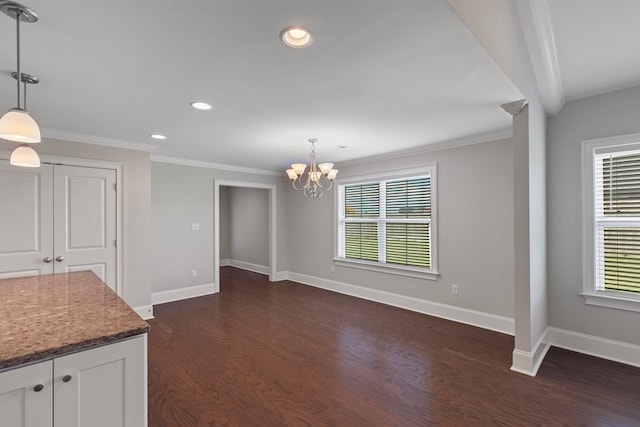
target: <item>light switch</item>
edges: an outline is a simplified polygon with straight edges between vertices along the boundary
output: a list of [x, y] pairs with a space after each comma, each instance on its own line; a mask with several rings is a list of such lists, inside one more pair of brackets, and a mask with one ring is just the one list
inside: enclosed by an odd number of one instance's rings
[[200, 227], [200, 224], [198, 223], [192, 223], [192, 231], [199, 231]]

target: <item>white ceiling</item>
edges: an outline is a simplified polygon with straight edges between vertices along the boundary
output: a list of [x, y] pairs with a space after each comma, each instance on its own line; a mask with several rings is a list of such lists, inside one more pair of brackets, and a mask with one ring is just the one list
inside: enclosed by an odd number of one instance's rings
[[640, 1], [636, 0], [556, 0], [549, 3], [558, 55], [558, 63], [566, 100], [572, 100], [640, 84]]
[[552, 115], [558, 112], [566, 102], [633, 86], [640, 85], [640, 57], [637, 44], [640, 39], [640, 0], [529, 0], [518, 3], [522, 28], [527, 42], [529, 54], [547, 113]]
[[[40, 15], [39, 23], [22, 25], [23, 72], [38, 76], [42, 83], [29, 87], [29, 110], [48, 135], [66, 135], [68, 139], [157, 144], [156, 155], [274, 170], [280, 170], [294, 161], [306, 161], [309, 148], [307, 138], [318, 137], [319, 161], [341, 162], [509, 128], [512, 120], [498, 105], [523, 97], [444, 0], [197, 0], [185, 2], [162, 0], [112, 1], [92, 0], [20, 0]], [[638, 0], [530, 0], [547, 5], [561, 84], [566, 100], [640, 83], [640, 58], [623, 42], [630, 37], [637, 40]], [[15, 82], [8, 74], [15, 69], [15, 21], [0, 14], [0, 112], [15, 106]], [[290, 49], [277, 38], [282, 28], [292, 25], [305, 25], [315, 34], [316, 42], [308, 49]], [[188, 102], [205, 99], [216, 107], [207, 112], [193, 110]], [[150, 133], [164, 133], [167, 141], [150, 141]]]

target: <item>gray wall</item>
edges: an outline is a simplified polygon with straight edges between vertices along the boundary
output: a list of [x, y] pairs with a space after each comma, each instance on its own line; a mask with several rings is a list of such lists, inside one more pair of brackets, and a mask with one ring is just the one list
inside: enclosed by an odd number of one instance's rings
[[[249, 263], [261, 266], [268, 266], [269, 262], [269, 192], [265, 189], [261, 189], [237, 187], [229, 187], [229, 220], [230, 224], [229, 229], [230, 259]], [[221, 236], [223, 232], [221, 221]]]
[[220, 205], [220, 219], [219, 217], [220, 225], [220, 260], [231, 259], [231, 219], [230, 196], [231, 187], [221, 186], [220, 189], [219, 199]]
[[[287, 193], [288, 229], [287, 235], [289, 271], [376, 289], [427, 300], [509, 317], [514, 317], [514, 260], [513, 249], [514, 235], [513, 158], [511, 140], [501, 140], [389, 160], [350, 166], [340, 165], [340, 176], [368, 175], [373, 172], [416, 167], [436, 161], [438, 169], [438, 249], [440, 278], [435, 281], [405, 277], [339, 266], [332, 271], [334, 247], [334, 191], [320, 199], [309, 199], [299, 192], [289, 188]], [[460, 296], [452, 296], [450, 290], [451, 284], [459, 284]]]
[[[286, 271], [286, 213], [281, 207], [285, 206], [284, 181], [281, 177], [252, 174], [156, 162], [152, 162], [151, 171], [152, 242], [151, 287], [152, 292], [168, 291], [193, 286], [213, 283], [213, 244], [214, 240], [213, 227], [213, 212], [214, 180], [219, 180], [273, 184], [277, 185], [277, 271]], [[192, 222], [200, 222], [200, 231], [191, 231]], [[198, 270], [198, 276], [194, 278], [190, 276], [193, 269]], [[228, 195], [230, 210], [232, 197], [230, 191]], [[220, 259], [224, 259], [224, 253], [221, 245]], [[220, 226], [223, 230], [225, 220], [221, 218]], [[229, 244], [229, 258], [231, 254], [231, 244]], [[221, 206], [225, 196], [221, 196]], [[225, 212], [223, 206], [221, 216]]]
[[[211, 283], [213, 282], [213, 180], [205, 169], [175, 166], [152, 163], [151, 172], [151, 189], [152, 263], [151, 268], [152, 292], [162, 291]], [[192, 231], [192, 223], [199, 223], [199, 231]], [[197, 270], [197, 277], [192, 277], [192, 270]]]
[[[134, 307], [144, 306], [150, 304], [150, 277], [149, 273], [150, 263], [150, 249], [149, 245], [150, 237], [150, 154], [146, 152], [49, 139], [46, 138], [34, 148], [41, 154], [45, 154], [78, 158], [117, 162], [124, 165], [123, 173], [125, 184], [120, 190], [124, 192], [123, 233], [124, 243], [123, 258], [123, 295], [128, 304]], [[15, 148], [15, 144], [0, 142], [0, 149], [11, 150]]]
[[547, 214], [549, 313], [550, 326], [640, 345], [640, 335], [637, 331], [640, 313], [586, 305], [581, 295], [582, 283], [581, 235], [582, 229], [581, 212], [581, 141], [585, 140], [640, 132], [640, 86], [567, 103], [558, 115], [548, 120], [547, 182], [548, 206]]

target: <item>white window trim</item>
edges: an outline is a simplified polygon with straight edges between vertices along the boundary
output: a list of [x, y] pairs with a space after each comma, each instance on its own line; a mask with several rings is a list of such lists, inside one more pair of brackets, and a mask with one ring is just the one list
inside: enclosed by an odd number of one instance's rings
[[[394, 171], [385, 171], [375, 174], [365, 176], [349, 177], [336, 180], [334, 219], [334, 265], [345, 267], [354, 268], [422, 279], [435, 280], [439, 277], [437, 250], [437, 208], [438, 204], [437, 193], [437, 163], [432, 163], [419, 168]], [[339, 198], [340, 193], [339, 189], [341, 185], [354, 184], [395, 179], [409, 178], [430, 173], [431, 181], [431, 254], [431, 268], [427, 270], [418, 267], [379, 263], [370, 261], [344, 258], [339, 256], [339, 235], [340, 231], [338, 211], [340, 203]], [[371, 220], [376, 222], [379, 220]]]
[[618, 292], [600, 291], [596, 289], [595, 234], [595, 212], [594, 205], [595, 201], [594, 190], [595, 185], [594, 166], [594, 156], [596, 148], [599, 152], [611, 151], [612, 152], [640, 150], [640, 133], [613, 137], [587, 140], [582, 141], [582, 198], [583, 202], [582, 211], [582, 262], [583, 286], [581, 294], [584, 298], [586, 304], [611, 308], [640, 312], [640, 296]]

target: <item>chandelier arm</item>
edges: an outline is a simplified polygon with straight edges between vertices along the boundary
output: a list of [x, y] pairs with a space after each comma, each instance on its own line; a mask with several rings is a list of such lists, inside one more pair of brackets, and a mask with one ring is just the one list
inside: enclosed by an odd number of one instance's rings
[[332, 187], [332, 181], [328, 180], [324, 174], [321, 174], [318, 181], [316, 185], [326, 191], [330, 190]]
[[[296, 179], [292, 180], [292, 184], [294, 189], [297, 190], [303, 190], [304, 188], [300, 180], [301, 175], [300, 177], [299, 175]], [[299, 184], [297, 185], [296, 186], [296, 181]]]
[[311, 186], [304, 189], [304, 194], [306, 197], [313, 198], [318, 198], [322, 197], [323, 193], [323, 189], [320, 187]]
[[325, 190], [329, 191], [330, 190], [333, 188], [334, 180], [330, 180], [325, 177], [326, 181], [328, 181], [328, 187], [325, 187]]

